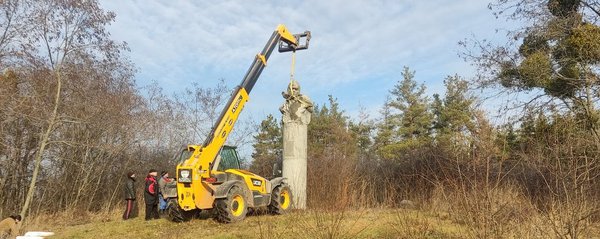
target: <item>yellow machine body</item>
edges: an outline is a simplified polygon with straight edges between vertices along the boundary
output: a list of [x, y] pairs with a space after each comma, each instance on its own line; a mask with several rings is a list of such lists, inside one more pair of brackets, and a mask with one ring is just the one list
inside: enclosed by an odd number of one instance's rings
[[[177, 201], [180, 208], [185, 211], [197, 209], [210, 209], [214, 207], [215, 199], [224, 195], [220, 187], [233, 183], [244, 183], [249, 206], [255, 206], [262, 195], [269, 199], [272, 188], [272, 183], [264, 178], [245, 170], [237, 169], [228, 169], [220, 172], [215, 166], [219, 161], [219, 155], [242, 110], [249, 99], [249, 94], [266, 64], [268, 59], [275, 46], [279, 46], [279, 52], [293, 51], [307, 49], [310, 38], [310, 31], [294, 35], [289, 32], [284, 25], [279, 25], [274, 32], [261, 53], [257, 54], [250, 68], [241, 83], [235, 90], [209, 135], [202, 145], [188, 145], [182, 154], [182, 158], [177, 167]], [[305, 45], [299, 43], [300, 39], [306, 39]], [[259, 206], [264, 204], [266, 202], [260, 202]]]

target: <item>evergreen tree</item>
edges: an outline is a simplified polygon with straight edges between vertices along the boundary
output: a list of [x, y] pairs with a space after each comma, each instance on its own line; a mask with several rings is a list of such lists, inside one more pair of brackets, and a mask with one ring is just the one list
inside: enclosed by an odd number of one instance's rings
[[468, 92], [468, 82], [457, 76], [449, 76], [443, 81], [447, 89], [443, 100], [435, 93], [432, 108], [435, 116], [434, 127], [438, 143], [449, 143], [455, 146], [462, 145], [466, 147], [470, 144], [469, 136], [473, 131], [475, 126], [474, 119], [475, 110], [473, 105], [476, 98]]
[[429, 99], [425, 94], [425, 88], [424, 84], [418, 85], [414, 78], [415, 72], [410, 70], [408, 67], [404, 67], [402, 74], [403, 79], [396, 84], [390, 92], [393, 98], [389, 104], [390, 108], [398, 112], [397, 114], [392, 114], [392, 120], [394, 124], [393, 134], [391, 143], [383, 146], [379, 149], [380, 155], [383, 159], [398, 158], [403, 151], [427, 145], [431, 140], [431, 132], [433, 116], [429, 108]]
[[495, 142], [499, 147], [501, 154], [503, 158], [516, 158], [515, 152], [519, 149], [519, 136], [515, 130], [512, 123], [508, 123], [497, 128], [497, 136]]
[[369, 119], [369, 117], [364, 108], [361, 108], [359, 115], [359, 119], [358, 122], [349, 122], [349, 128], [357, 142], [357, 147], [359, 155], [359, 159], [370, 159], [372, 154], [372, 149], [373, 143], [372, 134], [375, 129], [375, 125], [373, 121]]
[[403, 80], [398, 83], [390, 93], [395, 97], [395, 100], [390, 102], [391, 107], [396, 109], [401, 112], [398, 116], [400, 127], [397, 132], [401, 140], [420, 140], [428, 138], [430, 135], [430, 130], [433, 117], [429, 110], [429, 99], [425, 94], [425, 86], [422, 84], [417, 86], [417, 82], [414, 80], [415, 72], [410, 70], [408, 67], [404, 67], [402, 74]]
[[315, 106], [311, 122], [308, 126], [308, 135], [309, 147], [312, 146], [314, 150], [318, 151], [336, 146], [341, 143], [349, 143], [349, 139], [345, 137], [350, 136], [348, 129], [348, 117], [344, 115], [344, 113], [339, 107], [337, 100], [330, 95], [329, 98], [329, 105]]
[[443, 101], [440, 97], [441, 96], [437, 93], [433, 95], [433, 100], [431, 104], [432, 112], [433, 110], [434, 119], [433, 128], [434, 132], [438, 138], [440, 136], [439, 135], [443, 133], [442, 131], [447, 128], [447, 124], [446, 126], [447, 121], [443, 119], [443, 114], [445, 109]]
[[391, 96], [387, 95], [386, 100], [383, 106], [379, 111], [382, 117], [380, 121], [376, 126], [376, 130], [377, 132], [374, 138], [374, 144], [373, 146], [376, 153], [379, 157], [387, 159], [393, 157], [392, 152], [389, 152], [389, 147], [386, 147], [398, 141], [394, 139], [394, 130], [396, 127], [396, 125], [390, 104], [391, 100]]
[[261, 122], [259, 132], [255, 137], [254, 135], [255, 143], [253, 144], [254, 150], [252, 156], [253, 160], [250, 168], [252, 172], [264, 176], [271, 175], [273, 171], [273, 166], [282, 153], [282, 131], [280, 125], [273, 115], [269, 114], [266, 119]]

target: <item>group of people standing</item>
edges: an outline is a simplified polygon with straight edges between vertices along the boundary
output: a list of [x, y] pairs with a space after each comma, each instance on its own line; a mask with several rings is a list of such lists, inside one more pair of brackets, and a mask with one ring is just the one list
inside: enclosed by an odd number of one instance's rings
[[[160, 214], [165, 212], [167, 208], [168, 198], [163, 193], [166, 189], [166, 185], [173, 180], [166, 171], [162, 171], [159, 178], [157, 170], [151, 169], [148, 173], [144, 180], [144, 189], [145, 215], [145, 220], [158, 219], [160, 218]], [[127, 175], [127, 180], [124, 186], [124, 197], [126, 201], [126, 209], [123, 215], [123, 219], [127, 220], [131, 218], [137, 217], [136, 185], [136, 174], [130, 171]]]
[[[169, 178], [168, 172], [162, 171], [159, 178], [157, 171], [151, 168], [146, 176], [144, 186], [144, 198], [146, 209], [145, 216], [145, 220], [158, 219], [160, 218], [160, 214], [166, 211], [168, 203], [168, 198], [166, 193], [162, 193], [167, 191], [167, 184], [172, 182], [175, 179]], [[124, 197], [126, 201], [126, 209], [123, 215], [123, 219], [126, 220], [137, 217], [136, 184], [136, 176], [134, 172], [129, 172], [124, 187]], [[0, 221], [0, 239], [3, 239], [8, 237], [13, 238], [17, 237], [18, 230], [17, 226], [22, 219], [21, 215], [14, 215]]]

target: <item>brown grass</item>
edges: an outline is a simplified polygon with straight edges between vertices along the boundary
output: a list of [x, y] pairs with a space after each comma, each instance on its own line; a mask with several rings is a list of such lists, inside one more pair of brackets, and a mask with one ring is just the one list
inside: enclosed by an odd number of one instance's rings
[[211, 219], [197, 219], [184, 223], [173, 223], [164, 219], [149, 221], [144, 221], [141, 217], [128, 221], [121, 221], [117, 212], [113, 213], [107, 221], [102, 217], [90, 217], [88, 222], [82, 224], [71, 220], [57, 221], [50, 221], [37, 225], [30, 224], [27, 229], [32, 230], [47, 230], [54, 231], [57, 235], [51, 238], [166, 238], [175, 238], [179, 239], [192, 238], [354, 238], [461, 238], [460, 234], [465, 231], [463, 226], [453, 223], [448, 220], [442, 220], [427, 213], [416, 211], [392, 209], [372, 209], [356, 211], [300, 211], [280, 216], [263, 215], [247, 217], [244, 222], [233, 224], [220, 224]]

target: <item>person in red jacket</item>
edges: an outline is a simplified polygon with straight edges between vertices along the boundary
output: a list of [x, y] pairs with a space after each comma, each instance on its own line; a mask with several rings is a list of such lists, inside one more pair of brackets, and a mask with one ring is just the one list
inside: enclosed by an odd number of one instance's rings
[[157, 170], [151, 169], [145, 179], [145, 183], [144, 198], [146, 206], [146, 211], [145, 220], [156, 219], [160, 218], [158, 213], [159, 193], [158, 194], [159, 189], [157, 177]]

